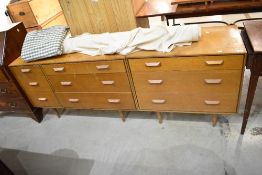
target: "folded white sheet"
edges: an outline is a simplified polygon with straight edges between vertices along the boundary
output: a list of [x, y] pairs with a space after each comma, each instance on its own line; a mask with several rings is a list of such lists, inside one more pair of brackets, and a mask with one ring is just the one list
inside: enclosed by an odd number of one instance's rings
[[162, 52], [169, 52], [176, 46], [187, 45], [191, 44], [191, 42], [200, 40], [201, 34], [201, 28], [197, 25], [188, 25], [184, 26], [169, 27], [161, 26], [157, 26], [150, 28], [137, 28], [133, 30], [125, 32], [110, 33], [96, 34], [92, 34], [86, 33], [79, 36], [74, 37], [66, 38], [64, 42], [64, 54], [78, 52], [94, 56], [98, 55], [111, 54], [117, 53], [122, 55], [126, 55], [135, 51], [142, 50], [154, 50]]

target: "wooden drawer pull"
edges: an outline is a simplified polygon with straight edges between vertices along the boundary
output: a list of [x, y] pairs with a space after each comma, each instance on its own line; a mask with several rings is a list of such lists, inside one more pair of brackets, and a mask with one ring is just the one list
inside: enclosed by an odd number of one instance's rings
[[205, 83], [210, 84], [221, 84], [222, 83], [222, 79], [205, 79]]
[[77, 103], [81, 100], [77, 99], [69, 99], [68, 101], [72, 103]]
[[152, 103], [157, 104], [162, 104], [166, 103], [166, 100], [160, 99], [154, 99], [153, 98]]
[[27, 73], [31, 71], [31, 69], [21, 69], [22, 74], [23, 73]]
[[102, 70], [109, 69], [110, 66], [108, 65], [99, 65], [95, 67], [99, 70]]
[[29, 85], [32, 86], [37, 86], [38, 84], [38, 82], [29, 82]]
[[149, 84], [162, 84], [163, 82], [163, 80], [148, 80]]
[[61, 85], [64, 86], [71, 86], [72, 84], [72, 82], [61, 82]]
[[57, 67], [52, 69], [56, 72], [63, 72], [65, 68], [63, 67]]
[[216, 105], [220, 104], [220, 101], [216, 100], [215, 101], [205, 100], [205, 104], [210, 105]]
[[213, 61], [206, 61], [206, 64], [209, 65], [222, 65], [224, 61], [222, 60], [215, 60]]
[[10, 102], [9, 105], [10, 108], [16, 108], [16, 106], [17, 106], [15, 102]]
[[120, 103], [120, 99], [108, 99], [108, 102], [111, 103]]
[[116, 82], [112, 81], [102, 81], [102, 84], [105, 85], [112, 85]]
[[148, 62], [144, 64], [146, 65], [144, 66], [149, 67], [157, 67], [161, 66], [161, 62]]
[[39, 101], [47, 101], [47, 98], [38, 98]]

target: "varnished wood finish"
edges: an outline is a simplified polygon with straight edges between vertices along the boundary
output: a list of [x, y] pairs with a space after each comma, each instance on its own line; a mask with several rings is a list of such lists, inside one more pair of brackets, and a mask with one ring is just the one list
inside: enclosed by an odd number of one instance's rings
[[[98, 1], [74, 0], [60, 0], [60, 3], [64, 12], [67, 21], [70, 27], [71, 33], [74, 35], [78, 35], [86, 32], [91, 33], [117, 32], [122, 31], [127, 31], [136, 28], [138, 25], [135, 16], [135, 11], [140, 8], [139, 6], [144, 4], [137, 1], [139, 0], [135, 0], [135, 10], [132, 5], [133, 0], [114, 0], [106, 1], [108, 0]], [[146, 23], [147, 20], [142, 23]]]
[[131, 93], [56, 93], [57, 96], [60, 102], [65, 108], [83, 109], [88, 109], [92, 108], [97, 109], [110, 109], [114, 110], [121, 109], [131, 110], [135, 108], [133, 100]]
[[257, 12], [261, 11], [262, 7], [262, 1], [260, 0], [234, 0], [224, 1], [214, 0], [214, 2], [209, 4], [203, 3], [193, 3], [185, 5], [186, 4], [180, 5], [171, 5], [172, 0], [149, 0], [141, 9], [136, 15], [136, 17], [141, 18], [157, 16], [166, 16], [168, 19], [173, 18], [181, 18], [194, 17], [203, 16], [218, 15], [229, 14], [244, 13]]
[[129, 85], [128, 79], [126, 73], [110, 73], [106, 74], [98, 74], [76, 75], [61, 75], [47, 76], [50, 81], [52, 86], [56, 92], [129, 92], [131, 91]]
[[170, 92], [164, 93], [166, 92], [161, 92], [157, 93], [137, 93], [138, 100], [139, 104], [141, 110], [164, 111], [168, 111], [191, 112], [214, 113], [237, 113], [238, 94], [230, 94], [232, 93], [224, 94], [209, 93], [203, 94], [195, 94], [194, 92], [190, 92], [181, 94], [177, 94]]
[[[133, 71], [143, 72], [146, 71], [177, 71], [204, 70], [223, 70], [227, 69], [234, 70], [241, 70], [243, 65], [243, 59], [244, 59], [243, 55], [228, 55], [224, 56], [210, 56], [188, 57], [184, 57], [162, 58], [158, 58], [136, 59], [129, 60], [131, 69]], [[151, 64], [156, 64], [152, 66], [148, 66], [147, 64]], [[216, 62], [214, 63], [211, 62]]]
[[35, 107], [56, 108], [60, 108], [61, 106], [53, 93], [41, 91], [42, 92], [31, 92], [28, 96], [31, 102]]
[[262, 41], [261, 32], [262, 24], [262, 20], [258, 20], [258, 21], [249, 22], [245, 22], [244, 24], [246, 35], [243, 36], [248, 36], [248, 40], [247, 38], [244, 39], [245, 43], [248, 47], [248, 48], [251, 47], [247, 45], [251, 44], [252, 50], [249, 50], [249, 55], [253, 56], [251, 58], [250, 56], [251, 62], [250, 69], [251, 73], [250, 77], [248, 90], [245, 108], [242, 126], [241, 130], [241, 134], [244, 134], [250, 113], [250, 112], [255, 94], [256, 89], [259, 76], [261, 75], [262, 69]]
[[216, 126], [218, 119], [218, 115], [217, 114], [213, 114], [212, 117], [212, 123], [213, 127]]
[[[161, 71], [146, 73], [133, 73], [133, 77], [137, 93], [148, 92], [152, 93], [165, 92], [169, 92], [171, 91], [175, 93], [191, 93], [193, 92], [197, 94], [214, 93], [226, 93], [230, 92], [238, 94], [238, 91], [240, 86], [242, 71], [232, 70], [221, 70], [217, 71], [212, 71], [170, 71], [172, 72], [167, 71], [159, 72]], [[150, 83], [150, 80], [159, 80], [155, 83]], [[161, 83], [157, 83], [161, 81]]]
[[7, 7], [13, 21], [14, 22], [23, 22], [26, 28], [32, 27], [36, 27], [45, 23], [51, 18], [55, 16], [59, 13], [61, 13], [62, 10], [58, 1], [59, 0], [47, 0], [49, 1], [43, 0], [22, 0], [9, 4]]
[[163, 123], [163, 117], [161, 113], [160, 112], [156, 112], [157, 117], [160, 125], [161, 124]]

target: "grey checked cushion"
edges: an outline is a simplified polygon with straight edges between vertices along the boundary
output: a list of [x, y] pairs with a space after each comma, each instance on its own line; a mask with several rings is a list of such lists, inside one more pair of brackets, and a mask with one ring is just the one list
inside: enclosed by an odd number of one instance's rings
[[49, 28], [41, 30], [30, 32], [27, 34], [22, 48], [21, 57], [23, 60], [27, 62], [50, 57], [54, 56], [61, 55], [63, 51], [63, 42], [65, 38], [69, 28], [65, 26], [54, 26]]

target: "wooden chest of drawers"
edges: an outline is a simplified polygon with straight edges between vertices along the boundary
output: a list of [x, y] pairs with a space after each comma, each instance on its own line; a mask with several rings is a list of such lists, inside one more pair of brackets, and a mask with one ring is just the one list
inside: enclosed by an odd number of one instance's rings
[[17, 83], [13, 76], [10, 72], [7, 65], [19, 56], [21, 51], [22, 46], [26, 33], [26, 31], [22, 23], [20, 23], [9, 27], [6, 31], [0, 32], [0, 54], [1, 60], [0, 75], [0, 111], [22, 112], [30, 114], [29, 116], [39, 122], [43, 119], [43, 116], [40, 109], [34, 108], [29, 102], [27, 98], [23, 93], [20, 87]]
[[[94, 57], [76, 53], [30, 63], [25, 63], [20, 57], [10, 65], [10, 68], [34, 106], [43, 107], [58, 107], [80, 109], [85, 109], [90, 108], [97, 109], [128, 110], [151, 111], [157, 112], [160, 122], [163, 120], [159, 112], [166, 111], [171, 111], [194, 113], [225, 114], [237, 113], [242, 83], [245, 58], [246, 52], [238, 30], [233, 27], [212, 27], [203, 29], [201, 40], [191, 46], [179, 47], [170, 53], [163, 53], [151, 51], [141, 51], [125, 56], [116, 55], [100, 56]], [[215, 124], [218, 117], [214, 117]], [[216, 42], [222, 43], [218, 46]]]
[[17, 1], [8, 5], [7, 7], [10, 17], [13, 22], [23, 22], [28, 31], [45, 28], [55, 25], [66, 25], [66, 22], [60, 5], [58, 0], [20, 0], [22, 1]]

